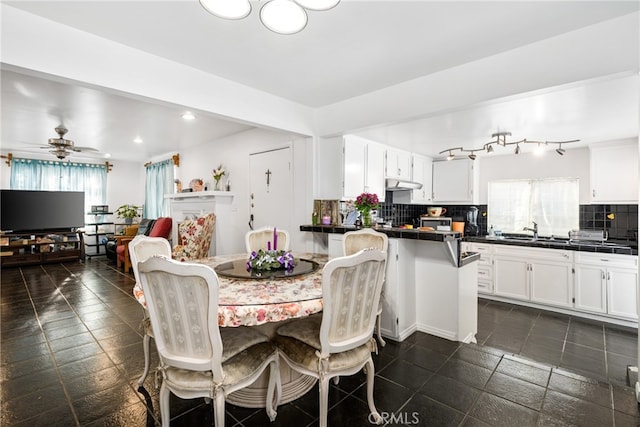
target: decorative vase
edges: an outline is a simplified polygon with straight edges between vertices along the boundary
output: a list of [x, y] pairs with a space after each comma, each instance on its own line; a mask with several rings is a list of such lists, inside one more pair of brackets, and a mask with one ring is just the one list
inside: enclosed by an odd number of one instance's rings
[[361, 214], [362, 224], [363, 227], [371, 227], [371, 218], [370, 211], [365, 209], [360, 211]]
[[215, 180], [215, 184], [214, 189], [216, 191], [221, 191], [220, 186], [220, 180]]
[[133, 218], [125, 218], [124, 221], [126, 225], [131, 225], [133, 222]]

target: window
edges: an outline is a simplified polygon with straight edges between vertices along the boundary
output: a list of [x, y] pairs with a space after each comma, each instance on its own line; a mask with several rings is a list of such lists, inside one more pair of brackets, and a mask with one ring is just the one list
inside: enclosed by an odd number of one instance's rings
[[579, 184], [577, 178], [552, 178], [550, 179], [493, 181], [489, 183], [488, 200], [488, 226], [493, 226], [497, 230], [501, 230], [505, 233], [523, 233], [523, 227], [533, 227], [533, 222], [538, 223], [538, 232], [540, 236], [567, 236], [570, 230], [579, 228]]

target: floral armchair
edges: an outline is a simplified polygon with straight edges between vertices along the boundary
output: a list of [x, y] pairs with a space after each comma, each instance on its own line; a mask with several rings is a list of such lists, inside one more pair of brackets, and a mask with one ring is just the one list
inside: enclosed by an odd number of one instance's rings
[[183, 261], [193, 260], [207, 257], [209, 252], [211, 241], [214, 231], [216, 216], [212, 213], [195, 219], [185, 220], [178, 225], [178, 244], [173, 248], [172, 257], [174, 260]]

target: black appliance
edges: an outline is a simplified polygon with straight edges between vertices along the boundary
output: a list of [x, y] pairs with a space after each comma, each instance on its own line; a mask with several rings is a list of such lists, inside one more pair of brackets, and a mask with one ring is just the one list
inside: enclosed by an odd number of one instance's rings
[[464, 231], [465, 236], [477, 236], [479, 233], [479, 228], [477, 223], [478, 211], [477, 207], [471, 206], [466, 214], [466, 222], [465, 226]]

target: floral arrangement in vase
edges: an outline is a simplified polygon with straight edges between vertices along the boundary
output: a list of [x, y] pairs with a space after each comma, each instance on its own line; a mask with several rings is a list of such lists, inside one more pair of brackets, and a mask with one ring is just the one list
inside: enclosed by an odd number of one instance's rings
[[290, 251], [277, 250], [277, 243], [278, 237], [276, 228], [274, 226], [273, 237], [273, 250], [271, 246], [271, 241], [267, 241], [267, 250], [260, 249], [257, 251], [252, 251], [246, 265], [247, 271], [254, 272], [258, 272], [278, 270], [285, 270], [289, 271], [293, 269], [295, 265], [295, 260]]
[[222, 178], [226, 173], [226, 172], [222, 164], [220, 164], [217, 168], [213, 170], [213, 177], [215, 181], [215, 191], [220, 191], [220, 181]]
[[367, 227], [371, 227], [371, 215], [370, 217], [371, 210], [377, 209], [379, 206], [379, 201], [378, 196], [374, 193], [365, 193], [358, 195], [354, 203], [355, 208], [360, 212], [362, 218], [363, 226]]

